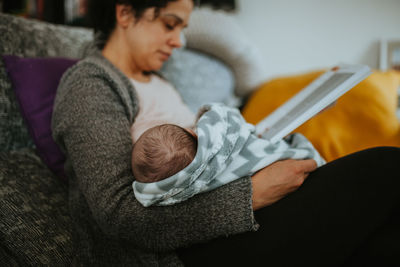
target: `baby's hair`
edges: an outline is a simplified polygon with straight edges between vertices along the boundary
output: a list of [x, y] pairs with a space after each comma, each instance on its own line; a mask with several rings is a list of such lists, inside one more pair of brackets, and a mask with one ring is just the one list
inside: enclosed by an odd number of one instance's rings
[[171, 176], [183, 169], [193, 161], [197, 150], [197, 139], [193, 135], [183, 128], [179, 126], [170, 124], [164, 124], [152, 128], [143, 133], [134, 145], [132, 155], [132, 169], [136, 180], [143, 183], [155, 182]]

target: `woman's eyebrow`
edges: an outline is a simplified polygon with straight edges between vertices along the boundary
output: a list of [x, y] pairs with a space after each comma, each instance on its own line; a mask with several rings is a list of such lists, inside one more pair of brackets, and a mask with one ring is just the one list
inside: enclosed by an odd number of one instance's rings
[[[183, 24], [184, 20], [177, 15], [173, 14], [164, 14], [161, 16], [166, 17], [173, 17], [175, 20], [176, 18], [177, 24]], [[186, 25], [188, 24], [184, 25], [185, 29], [188, 25]]]

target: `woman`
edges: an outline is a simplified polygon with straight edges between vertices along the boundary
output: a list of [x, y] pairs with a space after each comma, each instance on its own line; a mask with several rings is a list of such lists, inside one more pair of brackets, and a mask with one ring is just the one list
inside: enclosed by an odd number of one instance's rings
[[400, 251], [395, 245], [399, 240], [398, 214], [400, 201], [397, 192], [400, 182], [394, 172], [393, 159], [400, 159], [400, 150], [393, 148], [381, 148], [361, 152], [336, 161], [316, 170], [316, 163], [312, 160], [290, 160], [278, 162], [260, 171], [252, 177], [245, 177], [213, 191], [199, 195], [174, 206], [144, 208], [135, 200], [132, 188], [133, 177], [131, 173], [130, 156], [132, 144], [144, 130], [161, 122], [175, 123], [183, 127], [193, 124], [194, 117], [173, 88], [152, 72], [159, 69], [175, 49], [181, 46], [180, 33], [187, 25], [194, 5], [192, 0], [95, 0], [89, 5], [89, 12], [93, 12], [96, 30], [99, 34], [99, 49], [70, 69], [64, 76], [58, 89], [53, 116], [53, 135], [65, 152], [67, 159], [65, 167], [69, 178], [70, 210], [76, 229], [76, 255], [73, 260], [75, 265], [114, 265], [153, 266], [222, 264], [299, 265], [315, 266], [357, 264], [364, 260], [392, 260], [387, 256]]

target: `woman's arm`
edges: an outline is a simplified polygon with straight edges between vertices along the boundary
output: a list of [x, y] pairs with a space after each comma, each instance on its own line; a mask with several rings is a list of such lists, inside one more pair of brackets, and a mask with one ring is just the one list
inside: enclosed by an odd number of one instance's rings
[[257, 226], [253, 218], [251, 193], [252, 187], [250, 178], [244, 178], [210, 192], [198, 195], [182, 203], [166, 207], [153, 207], [145, 208], [135, 199], [132, 187], [133, 177], [131, 171], [131, 156], [132, 142], [130, 136], [130, 124], [127, 105], [123, 99], [125, 97], [118, 93], [110, 82], [97, 77], [95, 71], [90, 78], [81, 70], [77, 70], [69, 77], [63, 80], [62, 91], [57, 97], [55, 109], [53, 116], [53, 132], [57, 142], [65, 148], [69, 162], [73, 168], [75, 179], [79, 185], [80, 193], [84, 195], [94, 219], [106, 234], [112, 238], [125, 239], [144, 249], [159, 251], [171, 250], [195, 243], [206, 241], [219, 236], [236, 234], [242, 232], [255, 230]]

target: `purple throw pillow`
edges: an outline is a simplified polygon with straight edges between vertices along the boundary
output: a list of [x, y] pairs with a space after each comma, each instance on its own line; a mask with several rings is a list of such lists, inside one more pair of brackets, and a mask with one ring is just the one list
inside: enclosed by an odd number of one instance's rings
[[58, 176], [65, 179], [64, 168], [65, 157], [52, 137], [51, 124], [51, 119], [56, 91], [60, 80], [64, 72], [70, 67], [77, 62], [77, 60], [62, 58], [24, 58], [8, 55], [3, 57], [6, 70], [12, 83], [22, 116], [26, 123], [30, 134], [36, 146], [38, 154], [46, 165]]

